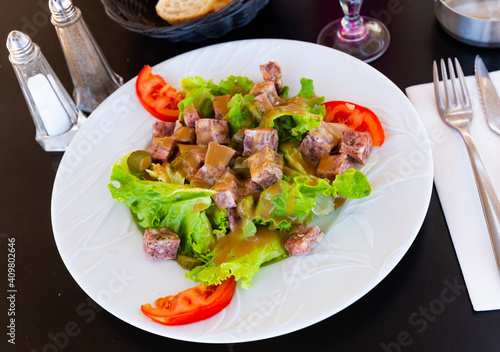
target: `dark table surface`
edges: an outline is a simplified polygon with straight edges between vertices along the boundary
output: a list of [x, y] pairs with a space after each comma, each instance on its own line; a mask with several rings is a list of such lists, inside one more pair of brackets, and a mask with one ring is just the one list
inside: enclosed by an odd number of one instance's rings
[[[198, 344], [159, 337], [131, 326], [95, 305], [73, 279], [59, 256], [53, 237], [50, 214], [51, 191], [62, 153], [47, 153], [36, 143], [32, 120], [4, 48], [0, 61], [0, 105], [2, 109], [0, 120], [0, 158], [2, 167], [0, 187], [0, 244], [2, 272], [1, 283], [3, 299], [0, 305], [1, 351], [148, 351], [163, 350], [186, 351], [207, 350], [232, 351], [277, 350], [401, 351], [500, 351], [500, 311], [475, 313], [464, 287], [464, 282], [437, 194], [433, 191], [427, 215], [415, 241], [400, 263], [381, 283], [358, 301], [332, 317], [299, 331], [263, 341], [225, 345]], [[229, 33], [223, 38], [196, 43], [175, 43], [147, 37], [125, 30], [108, 18], [99, 0], [75, 0], [92, 32], [114, 70], [127, 81], [135, 76], [145, 63], [153, 65], [187, 51], [216, 43], [253, 38], [283, 38], [314, 42], [321, 28], [331, 20], [342, 16], [337, 0], [272, 0], [250, 24]], [[500, 50], [475, 48], [452, 39], [441, 29], [434, 16], [432, 0], [385, 0], [365, 2], [361, 13], [382, 19], [393, 36], [388, 51], [371, 65], [388, 77], [402, 90], [411, 85], [431, 82], [431, 61], [444, 57], [458, 57], [466, 74], [473, 74], [473, 57], [480, 53], [490, 70], [500, 70]], [[5, 39], [12, 29], [24, 30], [37, 43], [68, 91], [72, 91], [72, 84], [56, 34], [49, 19], [47, 1], [3, 0], [1, 6], [2, 19], [0, 25], [1, 37]], [[14, 237], [16, 254], [15, 345], [8, 343], [7, 259], [8, 243]], [[456, 298], [437, 311], [432, 309], [440, 299], [446, 280], [458, 286]], [[83, 304], [93, 313], [83, 317], [76, 310]], [[64, 334], [69, 324], [72, 334]]]

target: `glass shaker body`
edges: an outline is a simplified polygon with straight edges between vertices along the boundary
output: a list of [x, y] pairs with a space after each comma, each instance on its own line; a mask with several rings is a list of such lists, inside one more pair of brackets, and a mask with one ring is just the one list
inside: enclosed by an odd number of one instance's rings
[[[66, 17], [53, 12], [52, 21], [55, 27], [69, 70], [74, 86], [73, 96], [78, 109], [90, 114], [102, 101], [123, 84], [123, 79], [114, 72], [110, 67], [83, 19], [81, 12], [77, 7], [73, 7], [69, 1], [62, 1], [62, 6], [66, 6]], [[51, 1], [60, 5], [61, 1]]]
[[35, 125], [36, 131], [35, 140], [47, 151], [64, 151], [85, 118], [77, 109], [73, 101], [46, 60], [39, 47], [31, 41], [28, 36], [21, 32], [13, 31], [9, 36], [8, 44], [16, 40], [26, 42], [27, 53], [20, 53], [9, 48], [10, 54], [9, 58], [11, 62]]

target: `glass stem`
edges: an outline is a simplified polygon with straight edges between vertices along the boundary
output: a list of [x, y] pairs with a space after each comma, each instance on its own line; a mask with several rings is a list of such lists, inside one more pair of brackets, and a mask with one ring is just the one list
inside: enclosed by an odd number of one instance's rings
[[362, 0], [339, 0], [344, 13], [341, 23], [343, 28], [339, 34], [346, 39], [351, 40], [358, 40], [362, 38], [366, 35], [366, 29], [363, 24], [363, 20], [360, 15], [360, 11], [362, 4]]

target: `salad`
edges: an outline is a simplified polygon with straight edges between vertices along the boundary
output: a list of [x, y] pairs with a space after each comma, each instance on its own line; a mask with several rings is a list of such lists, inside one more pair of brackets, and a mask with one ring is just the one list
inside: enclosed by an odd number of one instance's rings
[[147, 258], [154, 260], [175, 260], [186, 270], [186, 276], [201, 284], [175, 295], [157, 299], [154, 307], [148, 303], [141, 307], [142, 312], [155, 321], [167, 325], [182, 325], [205, 319], [218, 313], [230, 303], [238, 281], [243, 289], [249, 289], [252, 279], [262, 266], [296, 255], [307, 255], [325, 236], [318, 226], [309, 226], [314, 219], [335, 211], [346, 198], [363, 198], [371, 193], [370, 183], [357, 166], [365, 164], [373, 146], [381, 146], [384, 140], [384, 131], [376, 115], [367, 108], [348, 102], [338, 101], [324, 102], [324, 97], [316, 95], [312, 79], [302, 78], [300, 91], [294, 96], [282, 82], [281, 68], [274, 61], [260, 66], [263, 78], [261, 82], [254, 82], [247, 77], [230, 76], [216, 84], [199, 76], [182, 78], [179, 92], [160, 76], [152, 73], [151, 67], [145, 66], [138, 75], [136, 89], [139, 101], [158, 120], [154, 123], [152, 144], [145, 150], [136, 150], [120, 158], [113, 166], [109, 189], [113, 198], [129, 206], [144, 233], [143, 246]]

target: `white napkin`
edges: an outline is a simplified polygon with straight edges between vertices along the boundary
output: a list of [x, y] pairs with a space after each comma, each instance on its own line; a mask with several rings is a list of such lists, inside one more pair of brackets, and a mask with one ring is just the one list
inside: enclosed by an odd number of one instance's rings
[[[469, 294], [474, 310], [481, 311], [500, 309], [500, 276], [495, 260], [480, 200], [465, 144], [459, 133], [444, 123], [439, 116], [435, 99], [433, 83], [407, 87], [406, 93], [424, 122], [432, 146], [434, 167], [434, 181]], [[479, 94], [474, 76], [469, 76], [466, 80], [474, 111], [474, 115], [470, 130], [483, 162], [498, 196], [500, 196], [500, 136], [489, 128], [482, 110]], [[496, 88], [500, 93], [500, 71], [490, 73]], [[455, 278], [445, 278], [451, 281]]]

